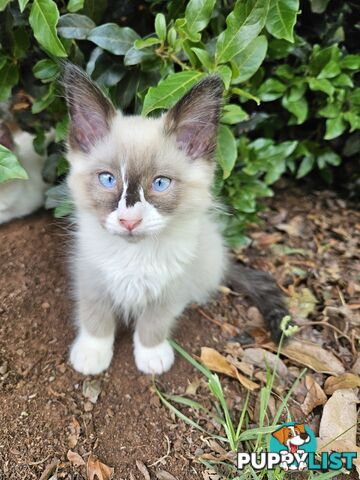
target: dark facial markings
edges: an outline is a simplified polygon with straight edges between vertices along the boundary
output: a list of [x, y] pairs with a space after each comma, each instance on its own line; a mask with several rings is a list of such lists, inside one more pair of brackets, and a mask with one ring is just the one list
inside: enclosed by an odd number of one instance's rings
[[136, 176], [131, 176], [128, 181], [126, 192], [125, 202], [127, 208], [133, 207], [136, 203], [141, 201], [140, 196], [140, 179], [135, 177]]

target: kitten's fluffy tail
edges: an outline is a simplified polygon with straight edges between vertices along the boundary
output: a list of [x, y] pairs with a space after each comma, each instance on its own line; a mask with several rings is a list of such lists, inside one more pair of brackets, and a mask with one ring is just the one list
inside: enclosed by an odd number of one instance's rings
[[279, 289], [271, 275], [265, 272], [252, 269], [234, 262], [231, 267], [229, 274], [229, 283], [235, 291], [239, 290], [245, 293], [259, 310], [263, 316], [270, 330], [273, 339], [278, 343], [282, 333], [280, 326], [283, 317], [289, 314], [281, 290]]

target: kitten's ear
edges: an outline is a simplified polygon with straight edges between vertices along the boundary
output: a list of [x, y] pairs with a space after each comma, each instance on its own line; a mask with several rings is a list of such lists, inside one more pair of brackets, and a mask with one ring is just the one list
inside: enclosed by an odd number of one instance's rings
[[14, 148], [14, 143], [12, 134], [9, 128], [4, 122], [0, 122], [0, 144], [11, 150]]
[[167, 132], [175, 135], [176, 141], [179, 148], [187, 153], [191, 158], [210, 157], [214, 151], [216, 146], [218, 124], [220, 115], [222, 94], [223, 90], [223, 83], [220, 77], [216, 76], [209, 76], [197, 84], [172, 108], [167, 113], [165, 117], [165, 127]]
[[88, 76], [83, 70], [71, 63], [64, 64], [63, 84], [65, 89], [65, 95], [69, 111], [70, 117], [69, 142], [72, 149], [88, 153], [93, 146], [109, 132], [111, 121], [115, 113], [114, 107], [97, 86]]

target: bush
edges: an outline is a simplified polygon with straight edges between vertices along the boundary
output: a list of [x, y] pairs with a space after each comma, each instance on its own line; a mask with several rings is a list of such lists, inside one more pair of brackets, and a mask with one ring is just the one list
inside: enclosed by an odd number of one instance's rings
[[[300, 179], [316, 168], [326, 181], [331, 181], [333, 169], [343, 161], [354, 161], [359, 148], [360, 106], [360, 88], [356, 86], [360, 67], [360, 56], [355, 52], [356, 18], [360, 8], [355, 3], [324, 0], [282, 0], [238, 0], [234, 3], [223, 0], [158, 1], [150, 0], [146, 3], [97, 0], [69, 0], [67, 4], [50, 0], [0, 0], [0, 100], [7, 100], [13, 93], [12, 112], [23, 127], [36, 133], [34, 144], [37, 151], [44, 152], [44, 129], [54, 126], [56, 144], [51, 146], [44, 174], [50, 182], [59, 183], [66, 173], [68, 166], [62, 152], [61, 142], [65, 139], [68, 121], [64, 102], [58, 92], [57, 83], [61, 68], [58, 59], [67, 58], [81, 65], [108, 93], [116, 105], [127, 111], [148, 115], [169, 107], [207, 73], [220, 75], [225, 85], [224, 109], [219, 130], [217, 158], [220, 167], [216, 188], [233, 215], [227, 217], [229, 239], [233, 244], [243, 241], [246, 225], [257, 220], [257, 212], [262, 208], [259, 199], [273, 194], [271, 185], [287, 172]], [[62, 200], [62, 187], [56, 186], [49, 190], [47, 205], [56, 206], [55, 215], [60, 216], [68, 213], [69, 203]], [[0, 153], [0, 169], [7, 168], [7, 178], [20, 175], [16, 159], [1, 148]]]

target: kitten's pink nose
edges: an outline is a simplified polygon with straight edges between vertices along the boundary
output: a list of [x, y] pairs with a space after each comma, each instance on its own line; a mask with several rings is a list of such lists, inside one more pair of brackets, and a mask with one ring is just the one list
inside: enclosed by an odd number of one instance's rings
[[120, 217], [119, 221], [121, 225], [131, 232], [134, 228], [135, 228], [142, 222], [142, 218], [134, 219], [121, 219]]

